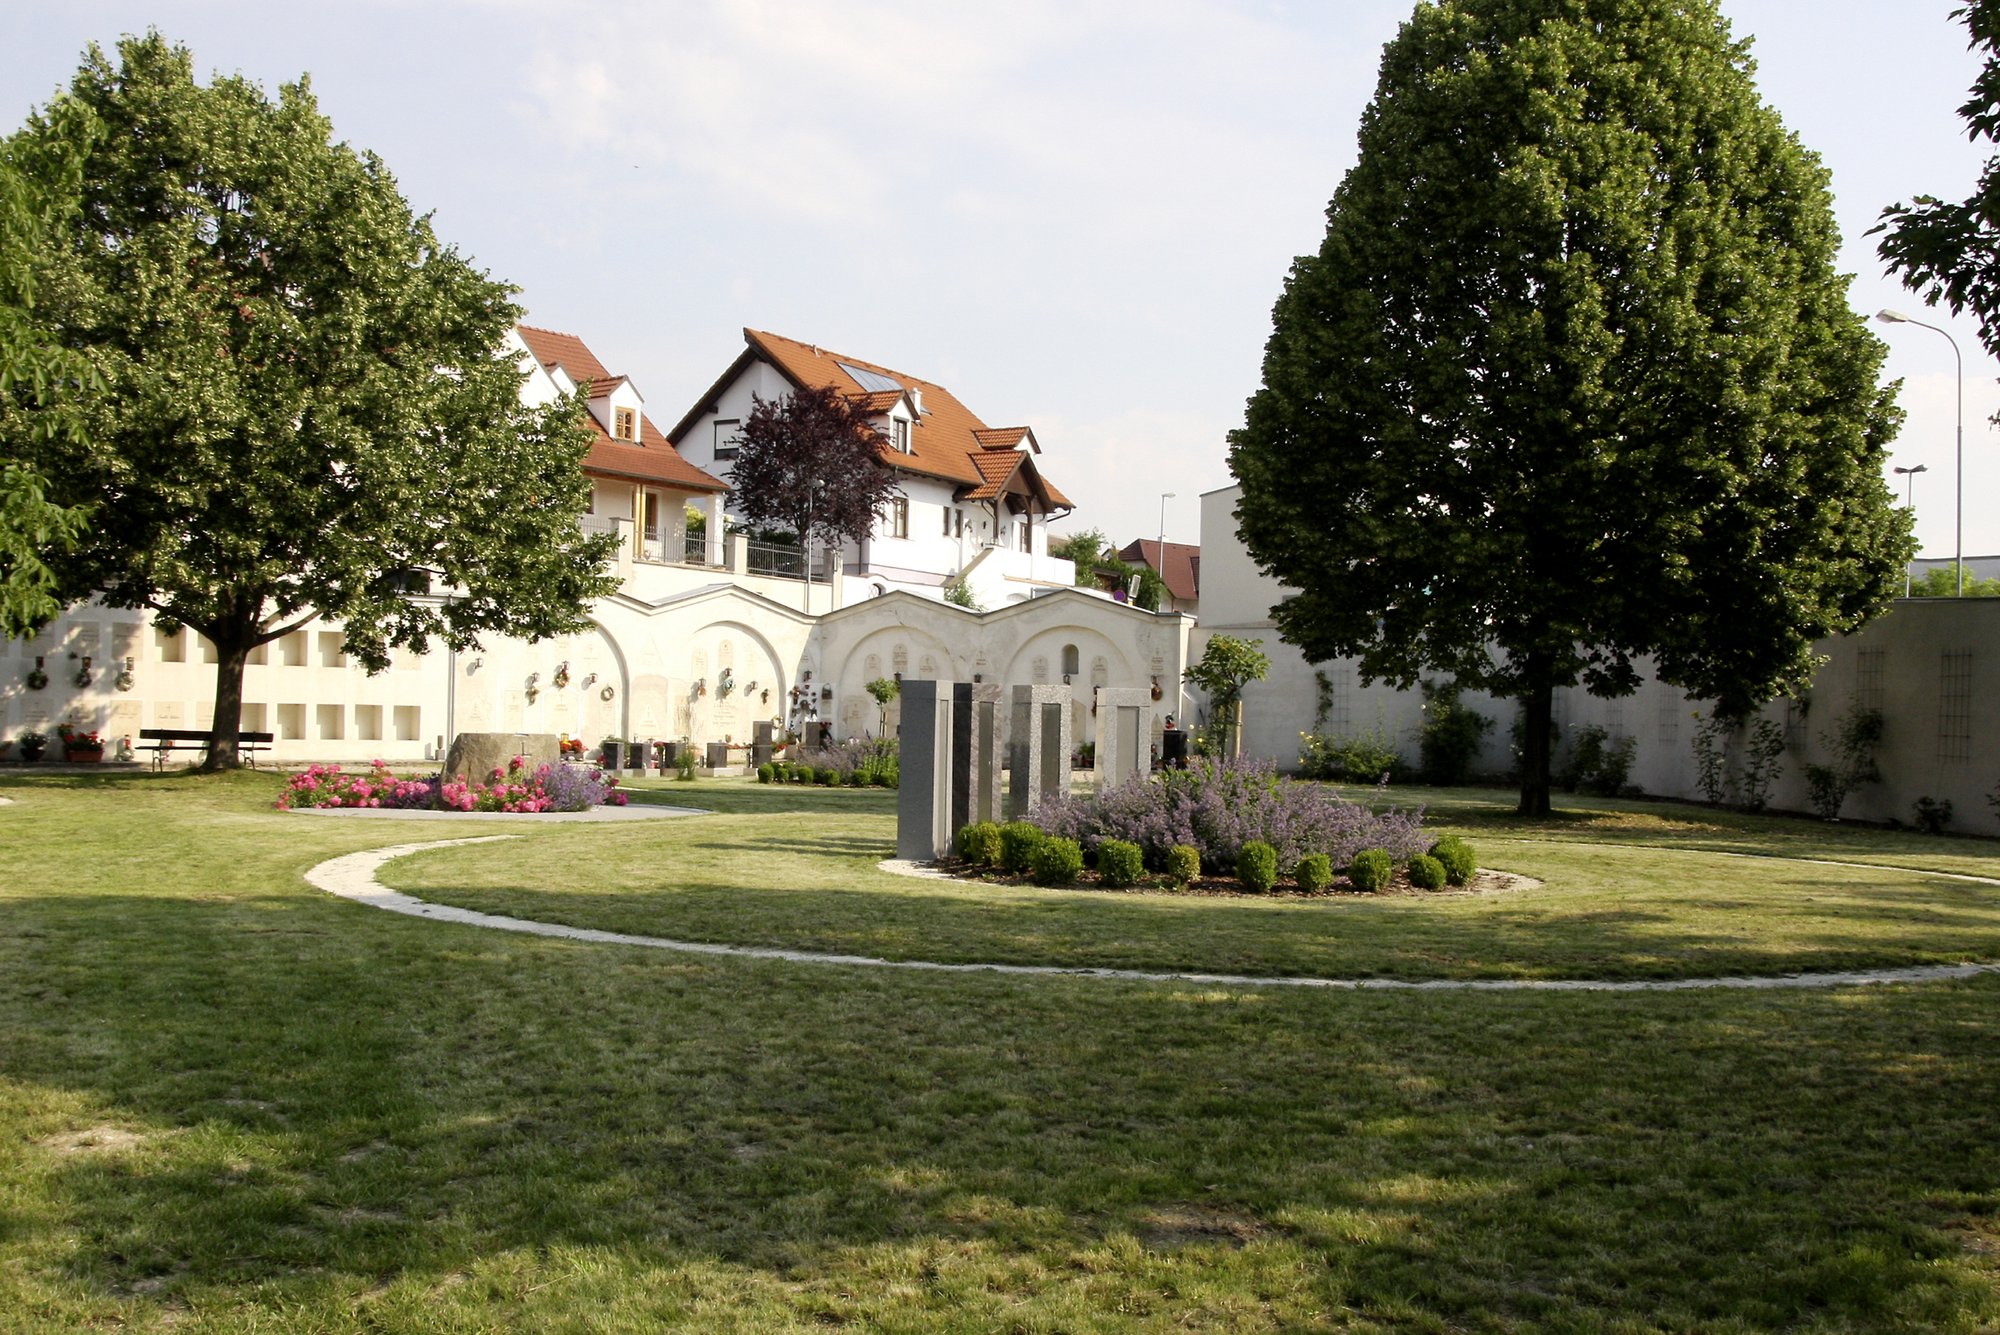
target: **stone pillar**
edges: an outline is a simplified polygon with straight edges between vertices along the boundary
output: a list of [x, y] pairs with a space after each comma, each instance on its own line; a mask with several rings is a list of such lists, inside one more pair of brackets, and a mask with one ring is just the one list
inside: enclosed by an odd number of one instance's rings
[[901, 686], [902, 718], [899, 763], [897, 857], [915, 861], [929, 862], [950, 851], [952, 806], [951, 697], [935, 680], [904, 679]]
[[1014, 686], [1008, 751], [1012, 773], [1006, 805], [1007, 820], [1020, 819], [1047, 798], [1067, 794], [1071, 775], [1070, 687], [1038, 684]]
[[1000, 710], [1004, 689], [998, 685], [959, 683], [953, 686], [951, 753], [952, 782], [951, 837], [968, 823], [1002, 820], [1002, 754], [1000, 744]]
[[1101, 688], [1095, 691], [1098, 727], [1096, 784], [1099, 789], [1121, 783], [1134, 776], [1145, 777], [1150, 773], [1150, 743], [1153, 703], [1149, 688]]

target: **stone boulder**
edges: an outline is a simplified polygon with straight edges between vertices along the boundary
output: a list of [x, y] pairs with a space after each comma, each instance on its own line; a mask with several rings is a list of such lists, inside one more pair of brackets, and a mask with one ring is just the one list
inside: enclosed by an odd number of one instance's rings
[[454, 737], [443, 771], [447, 778], [462, 777], [483, 782], [495, 768], [504, 770], [515, 754], [526, 756], [528, 770], [559, 759], [560, 739], [558, 735], [484, 732], [466, 732]]

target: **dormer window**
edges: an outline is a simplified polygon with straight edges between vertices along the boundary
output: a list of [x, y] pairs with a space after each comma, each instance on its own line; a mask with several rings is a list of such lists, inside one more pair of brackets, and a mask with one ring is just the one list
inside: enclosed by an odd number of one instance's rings
[[613, 434], [616, 439], [630, 441], [637, 441], [637, 414], [632, 408], [618, 407], [613, 411], [614, 427]]
[[892, 444], [897, 451], [906, 454], [910, 453], [910, 424], [907, 419], [895, 418], [892, 422]]

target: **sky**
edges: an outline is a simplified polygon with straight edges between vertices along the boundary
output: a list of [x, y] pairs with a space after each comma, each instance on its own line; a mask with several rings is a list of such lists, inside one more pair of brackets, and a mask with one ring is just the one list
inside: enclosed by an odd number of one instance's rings
[[[1318, 249], [1326, 202], [1353, 161], [1360, 114], [1372, 95], [1381, 49], [1411, 12], [1412, 0], [1018, 0], [974, 7], [913, 0], [325, 0], [310, 5], [228, 0], [71, 0], [0, 9], [0, 129], [12, 129], [70, 79], [86, 46], [152, 27], [192, 49], [199, 70], [242, 73], [275, 90], [305, 73], [340, 138], [380, 155], [444, 239], [520, 292], [530, 322], [581, 335], [612, 371], [631, 376], [662, 428], [677, 420], [740, 352], [744, 326], [770, 330], [941, 383], [990, 424], [1033, 427], [1044, 472], [1079, 505], [1060, 530], [1197, 542], [1200, 493], [1229, 484], [1225, 439], [1256, 387], [1271, 311], [1293, 258]], [[1721, 0], [1736, 35], [1753, 37], [1761, 94], [1830, 169], [1854, 309], [1898, 308], [1946, 329], [1964, 355], [1964, 553], [2000, 554], [2000, 369], [1979, 344], [1976, 322], [1931, 310], [1885, 274], [1867, 232], [1886, 205], [1922, 194], [1963, 199], [1985, 158], [1956, 113], [1979, 66], [1947, 0]], [[1957, 381], [1947, 340], [1913, 325], [1875, 325], [1908, 414], [1889, 463], [1912, 468], [1922, 554], [1952, 556]]]

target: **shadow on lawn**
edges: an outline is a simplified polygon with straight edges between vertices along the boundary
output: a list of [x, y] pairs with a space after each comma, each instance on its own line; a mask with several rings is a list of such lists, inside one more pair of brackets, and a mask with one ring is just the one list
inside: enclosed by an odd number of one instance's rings
[[[333, 907], [278, 901], [198, 907], [140, 898], [76, 914], [59, 899], [22, 905], [43, 936], [0, 949], [0, 1019], [11, 1082], [75, 1094], [142, 1137], [131, 1151], [53, 1150], [50, 1216], [64, 1233], [63, 1274], [101, 1295], [248, 1303], [288, 1312], [343, 1275], [357, 1294], [396, 1277], [427, 1284], [511, 1254], [534, 1281], [552, 1249], [586, 1247], [637, 1290], [664, 1266], [721, 1263], [779, 1305], [819, 1303], [829, 1287], [887, 1307], [916, 1246], [974, 1270], [965, 1296], [937, 1296], [939, 1326], [960, 1301], [1010, 1306], [1028, 1290], [1065, 1288], [1104, 1313], [1135, 1285], [1163, 1303], [1193, 1278], [1224, 1300], [1435, 1314], [1444, 1325], [1639, 1312], [1675, 1325], [1903, 1322], [1944, 1329], [1993, 1308], [1990, 1289], [1939, 1228], [1953, 1219], [1992, 1232], [1994, 1153], [1982, 1119], [2000, 1089], [1994, 984], [1866, 997], [1715, 998], [1231, 996], [1199, 988], [920, 978], [679, 959], [363, 919], [329, 943], [244, 937], [241, 918], [279, 911], [321, 926]], [[176, 913], [171, 951], [146, 927]], [[959, 1329], [991, 1328], [977, 1307], [958, 1311]], [[1127, 1276], [1095, 1291], [1079, 1276]]]

